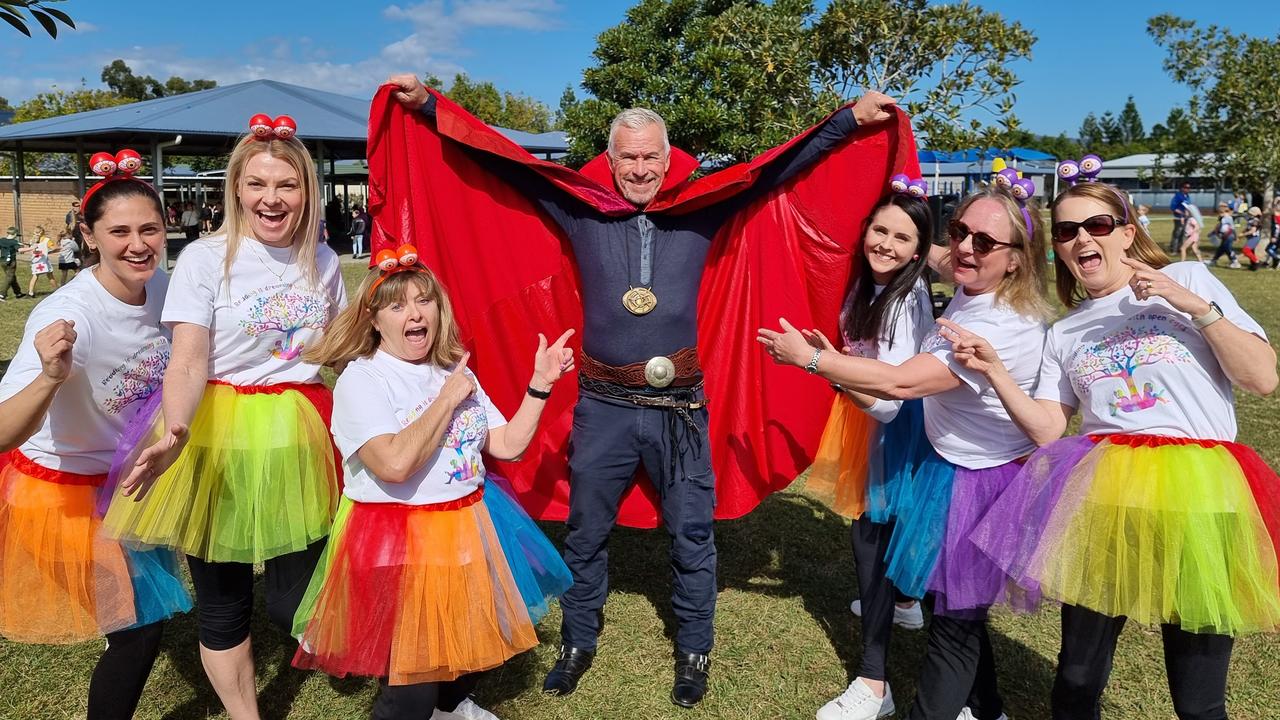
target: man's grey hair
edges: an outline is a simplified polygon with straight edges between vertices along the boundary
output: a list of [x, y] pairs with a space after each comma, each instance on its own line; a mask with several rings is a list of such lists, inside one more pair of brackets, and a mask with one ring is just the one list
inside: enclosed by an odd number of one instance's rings
[[611, 123], [608, 141], [608, 152], [610, 156], [614, 156], [616, 148], [615, 139], [617, 130], [622, 127], [639, 130], [651, 125], [657, 125], [661, 131], [663, 149], [664, 155], [670, 152], [670, 146], [666, 124], [662, 117], [652, 110], [645, 108], [631, 108], [619, 112], [613, 119]]

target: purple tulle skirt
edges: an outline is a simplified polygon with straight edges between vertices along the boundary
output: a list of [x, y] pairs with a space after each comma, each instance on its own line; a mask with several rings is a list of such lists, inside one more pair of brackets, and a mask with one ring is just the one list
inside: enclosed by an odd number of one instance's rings
[[972, 544], [1001, 568], [1007, 577], [1030, 595], [1038, 596], [1040, 588], [1031, 571], [1035, 553], [1052, 514], [1059, 504], [1066, 479], [1070, 473], [1097, 444], [1087, 436], [1074, 436], [1061, 439], [1040, 449], [1028, 459], [1017, 482], [1010, 485], [1008, 490], [992, 504], [988, 515], [975, 526], [969, 536]]
[[1005, 604], [1017, 610], [1032, 611], [1038, 603], [1038, 593], [1028, 593], [1018, 585], [972, 541], [971, 534], [1002, 494], [1010, 486], [1021, 470], [1021, 463], [1012, 461], [998, 466], [974, 470], [957, 467], [952, 487], [951, 498], [945, 530], [937, 561], [928, 583], [928, 590], [934, 594], [934, 613], [955, 617], [974, 617], [992, 605]]
[[127, 424], [118, 441], [106, 482], [98, 495], [97, 508], [99, 515], [105, 515], [119, 485], [125, 478], [133, 467], [141, 451], [150, 444], [147, 440], [152, 433], [162, 404], [162, 392], [158, 388], [144, 402], [132, 420]]

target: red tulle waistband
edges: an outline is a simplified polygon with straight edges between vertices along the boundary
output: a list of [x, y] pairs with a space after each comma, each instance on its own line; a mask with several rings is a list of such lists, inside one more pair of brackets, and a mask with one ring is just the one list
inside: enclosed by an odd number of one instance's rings
[[1205, 448], [1210, 448], [1221, 446], [1230, 449], [1244, 447], [1235, 442], [1212, 439], [1197, 439], [1145, 434], [1095, 434], [1088, 437], [1096, 443], [1106, 440], [1115, 445], [1122, 445], [1130, 447], [1158, 447], [1167, 446], [1198, 445]]
[[331, 422], [333, 398], [331, 389], [321, 383], [281, 383], [269, 385], [237, 385], [221, 380], [210, 380], [207, 384], [227, 387], [232, 389], [239, 394], [281, 394], [287, 391], [295, 391], [301, 393], [315, 407], [327, 425]]
[[107, 474], [82, 474], [48, 468], [38, 464], [16, 449], [5, 453], [0, 453], [0, 468], [6, 465], [12, 465], [17, 471], [40, 480], [57, 484], [100, 487], [104, 485], [107, 479]]
[[431, 512], [451, 511], [468, 507], [477, 503], [483, 498], [484, 489], [482, 485], [471, 493], [463, 497], [448, 501], [438, 503], [420, 504], [362, 502], [355, 501], [355, 510], [362, 514], [374, 514], [398, 516], [420, 511]]

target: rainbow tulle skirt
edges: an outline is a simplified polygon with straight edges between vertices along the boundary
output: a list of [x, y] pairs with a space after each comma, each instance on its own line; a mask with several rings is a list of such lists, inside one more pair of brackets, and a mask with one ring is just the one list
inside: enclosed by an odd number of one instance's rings
[[83, 475], [44, 468], [16, 451], [0, 455], [0, 635], [14, 641], [37, 643], [71, 643], [89, 640], [107, 633], [153, 623], [191, 608], [191, 600], [180, 578], [174, 553], [161, 549], [130, 549], [101, 535], [95, 504], [106, 475]]
[[900, 501], [910, 484], [928, 446], [924, 433], [922, 403], [918, 400], [906, 401], [893, 421], [882, 425], [860, 410], [847, 395], [841, 393], [836, 396], [815, 457], [806, 481], [806, 488], [843, 517], [857, 518], [866, 512], [875, 523], [888, 523], [896, 518]]
[[1125, 616], [1147, 624], [1170, 623], [1189, 631], [1236, 635], [1256, 631], [1273, 631], [1280, 627], [1280, 580], [1277, 569], [1277, 549], [1280, 545], [1280, 479], [1252, 449], [1236, 443], [1135, 435], [1065, 437], [1033, 454], [1013, 485], [995, 502], [970, 539], [1021, 587], [1113, 617]]
[[995, 501], [1010, 486], [1022, 467], [1018, 461], [981, 469], [961, 468], [947, 461], [930, 449], [900, 499], [897, 520], [886, 551], [886, 575], [902, 593], [917, 598], [933, 592], [935, 613], [960, 617], [968, 617], [992, 605], [1007, 603], [1026, 610], [1035, 605], [1037, 598], [1017, 587], [970, 539], [970, 534]]
[[391, 685], [443, 681], [495, 667], [538, 644], [533, 622], [547, 610], [547, 600], [562, 593], [571, 583], [570, 573], [546, 538], [496, 482], [488, 481], [483, 489], [454, 502], [423, 506], [383, 503], [358, 503], [343, 497], [325, 552], [295, 618], [294, 632], [301, 640], [293, 665], [338, 676], [355, 675], [386, 677]]
[[327, 426], [333, 402], [329, 390], [320, 384], [291, 384], [248, 387], [209, 383], [190, 428], [188, 446], [140, 502], [121, 494], [116, 485], [133, 465], [138, 453], [161, 437], [159, 399], [151, 400], [122, 436], [108, 484], [112, 496], [103, 522], [111, 537], [152, 546], [167, 546], [208, 561], [253, 563], [304, 549], [327, 535], [339, 495], [338, 464]]

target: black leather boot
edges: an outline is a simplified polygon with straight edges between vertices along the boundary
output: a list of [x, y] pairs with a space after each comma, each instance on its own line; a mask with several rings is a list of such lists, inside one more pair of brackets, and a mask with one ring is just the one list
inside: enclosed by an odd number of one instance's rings
[[561, 645], [559, 656], [555, 664], [544, 680], [543, 687], [543, 693], [560, 696], [569, 695], [575, 691], [582, 676], [592, 665], [595, 651], [581, 648], [575, 648]]
[[675, 678], [671, 695], [671, 699], [674, 704], [686, 708], [694, 708], [703, 698], [707, 689], [710, 661], [708, 655], [687, 653], [677, 653], [675, 664]]

